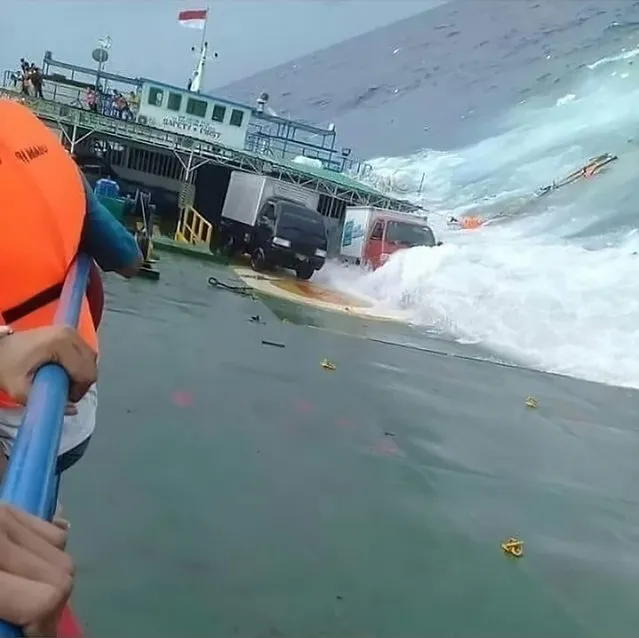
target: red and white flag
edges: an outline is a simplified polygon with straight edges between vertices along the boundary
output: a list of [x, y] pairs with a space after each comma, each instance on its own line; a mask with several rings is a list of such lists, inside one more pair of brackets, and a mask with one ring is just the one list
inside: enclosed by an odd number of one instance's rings
[[202, 9], [198, 10], [188, 10], [180, 11], [178, 15], [178, 21], [183, 26], [196, 29], [203, 30], [207, 19], [208, 9]]

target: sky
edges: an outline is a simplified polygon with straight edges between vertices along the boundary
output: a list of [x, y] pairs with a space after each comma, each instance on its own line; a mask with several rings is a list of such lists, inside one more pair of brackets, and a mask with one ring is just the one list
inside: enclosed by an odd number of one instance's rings
[[218, 51], [218, 57], [208, 65], [205, 86], [209, 89], [224, 85], [314, 51], [418, 13], [440, 2], [436, 0], [219, 0], [84, 0], [0, 0], [0, 70], [15, 68], [21, 56], [40, 64], [45, 50], [51, 50], [55, 59], [92, 67], [91, 52], [100, 37], [110, 36], [113, 44], [107, 70], [135, 77], [149, 77], [172, 84], [185, 84], [197, 59], [190, 46], [199, 44], [200, 32], [179, 26], [177, 16], [178, 10], [211, 7], [207, 34], [210, 50]]

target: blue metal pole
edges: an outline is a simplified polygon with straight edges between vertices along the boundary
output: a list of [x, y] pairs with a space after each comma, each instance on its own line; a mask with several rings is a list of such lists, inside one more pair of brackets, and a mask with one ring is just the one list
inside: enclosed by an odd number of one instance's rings
[[[64, 369], [56, 364], [48, 364], [37, 370], [22, 421], [11, 454], [4, 479], [0, 488], [0, 500], [43, 518], [47, 518], [52, 510], [50, 501], [55, 479], [55, 469], [62, 430], [65, 405], [68, 399], [69, 379]], [[63, 287], [54, 324], [78, 327], [82, 302], [87, 288], [90, 268], [90, 258], [80, 254], [69, 271]], [[21, 629], [0, 621], [0, 637], [19, 637], [23, 635]]]

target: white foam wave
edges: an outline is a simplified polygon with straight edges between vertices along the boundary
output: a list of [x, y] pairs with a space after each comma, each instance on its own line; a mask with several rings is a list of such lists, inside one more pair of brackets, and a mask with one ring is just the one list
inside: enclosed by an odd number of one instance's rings
[[[573, 238], [598, 226], [605, 227], [607, 217], [619, 214], [615, 198], [633, 178], [638, 152], [627, 140], [639, 127], [639, 82], [621, 77], [629, 59], [639, 55], [639, 47], [592, 63], [587, 76], [564, 95], [520, 106], [504, 118], [504, 131], [475, 145], [452, 152], [426, 151], [404, 158], [378, 158], [373, 160], [374, 178], [394, 194], [411, 198], [427, 206], [446, 244], [438, 249], [417, 248], [395, 254], [380, 270], [371, 273], [332, 271], [333, 285], [370, 297], [388, 306], [410, 311], [413, 322], [452, 334], [463, 341], [480, 342], [511, 358], [543, 369], [607, 383], [639, 387], [639, 330], [639, 255], [639, 238], [631, 229], [639, 227], [639, 216], [623, 229], [611, 230], [593, 251]], [[588, 157], [604, 152], [617, 153], [621, 158], [611, 173], [548, 198], [544, 211], [469, 233], [450, 233], [439, 220], [451, 211], [484, 210], [522, 197], [583, 163]]]
[[628, 50], [623, 49], [619, 54], [612, 56], [608, 56], [600, 59], [586, 66], [589, 70], [594, 70], [602, 66], [618, 62], [631, 60], [639, 55], [639, 47]]
[[571, 102], [576, 99], [576, 95], [572, 93], [569, 93], [559, 98], [556, 102], [556, 106], [562, 106]]
[[636, 327], [639, 316], [639, 259], [629, 248], [589, 251], [577, 246], [527, 242], [529, 247], [524, 251], [520, 240], [497, 239], [488, 229], [469, 242], [445, 245], [437, 249], [417, 248], [396, 254], [379, 270], [362, 276], [359, 282], [351, 282], [350, 286], [388, 305], [410, 311], [415, 323], [452, 333], [467, 341], [483, 343], [501, 354], [542, 369], [607, 383], [639, 387], [639, 332]]

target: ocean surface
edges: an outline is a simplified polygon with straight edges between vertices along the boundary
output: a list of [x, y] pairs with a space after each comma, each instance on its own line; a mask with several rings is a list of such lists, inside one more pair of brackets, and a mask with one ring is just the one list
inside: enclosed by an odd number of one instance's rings
[[[317, 122], [335, 122], [341, 142], [372, 163], [371, 182], [380, 188], [422, 203], [445, 244], [437, 249], [413, 249], [397, 255], [374, 274], [363, 274], [335, 266], [328, 267], [321, 277], [336, 287], [365, 295], [384, 305], [411, 311], [414, 322], [429, 331], [480, 344], [509, 359], [546, 370], [610, 384], [639, 387], [639, 277], [639, 243], [635, 177], [639, 148], [639, 45], [639, 3], [626, 0], [587, 1], [567, 0], [458, 0], [226, 87], [232, 96], [252, 101], [260, 90], [268, 90], [276, 112]], [[608, 151], [620, 157], [606, 173], [561, 190], [521, 210], [517, 207], [537, 189], [581, 166], [591, 157]], [[447, 215], [472, 212], [488, 218], [506, 210], [506, 218], [474, 232], [449, 231], [445, 222]]]

